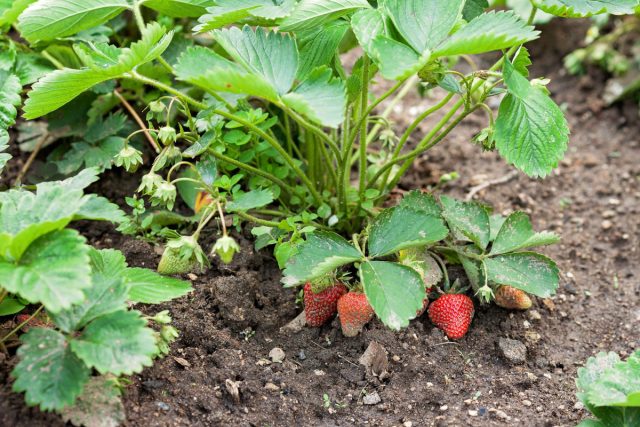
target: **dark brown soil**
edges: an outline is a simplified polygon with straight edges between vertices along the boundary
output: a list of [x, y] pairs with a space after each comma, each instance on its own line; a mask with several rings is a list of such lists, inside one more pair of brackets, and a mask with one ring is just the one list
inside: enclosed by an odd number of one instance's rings
[[[622, 105], [604, 111], [600, 99], [602, 79], [595, 75], [579, 78], [568, 76], [560, 69], [562, 56], [580, 43], [584, 27], [560, 25], [560, 20], [545, 30], [545, 39], [534, 44], [534, 75], [552, 77], [551, 89], [557, 101], [565, 105], [572, 130], [571, 148], [559, 168], [546, 180], [532, 180], [520, 174], [512, 180], [479, 193], [478, 198], [493, 205], [499, 213], [520, 209], [532, 214], [537, 229], [551, 229], [562, 236], [562, 243], [544, 251], [559, 262], [563, 277], [558, 295], [549, 301], [538, 300], [529, 312], [513, 313], [494, 307], [479, 307], [469, 335], [457, 342], [450, 342], [423, 316], [399, 334], [385, 329], [379, 322], [372, 322], [360, 336], [346, 340], [335, 323], [289, 335], [279, 329], [298, 314], [294, 292], [281, 288], [278, 268], [268, 253], [254, 253], [249, 240], [244, 240], [242, 255], [228, 267], [215, 266], [194, 281], [195, 292], [189, 297], [164, 306], [142, 308], [150, 313], [169, 308], [181, 333], [170, 355], [135, 377], [126, 391], [127, 426], [334, 426], [359, 425], [392, 426], [572, 426], [588, 414], [576, 404], [574, 380], [577, 368], [590, 356], [605, 349], [627, 354], [640, 346], [640, 271], [638, 260], [640, 213], [640, 144], [637, 108]], [[483, 153], [468, 140], [484, 121], [473, 116], [457, 133], [426, 156], [402, 184], [403, 188], [425, 188], [445, 172], [456, 171], [462, 176], [443, 191], [462, 198], [474, 184], [504, 176], [512, 170], [494, 153]], [[23, 396], [11, 394], [8, 373], [16, 360], [10, 359], [0, 367], [0, 426], [51, 426], [60, 424], [56, 417], [23, 407]], [[96, 246], [120, 248], [133, 266], [155, 267], [159, 257], [149, 244], [120, 236], [102, 224], [88, 233]], [[372, 340], [378, 342], [388, 351], [390, 375], [382, 381], [366, 375], [358, 360]], [[527, 348], [526, 363], [514, 366], [502, 356], [496, 342], [503, 337], [521, 341]], [[400, 123], [410, 119], [410, 106], [426, 101], [409, 99], [397, 118]], [[279, 346], [287, 355], [283, 363], [269, 363], [269, 352]], [[377, 391], [381, 401], [365, 406], [363, 398]], [[191, 366], [183, 367], [173, 357], [185, 359]], [[324, 406], [323, 395], [328, 395], [330, 406]], [[233, 396], [233, 384], [239, 389], [239, 396]]]

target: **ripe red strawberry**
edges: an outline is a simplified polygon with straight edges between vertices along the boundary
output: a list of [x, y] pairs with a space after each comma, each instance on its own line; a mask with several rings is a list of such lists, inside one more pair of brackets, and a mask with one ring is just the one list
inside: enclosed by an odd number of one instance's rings
[[451, 339], [460, 339], [466, 334], [473, 318], [474, 314], [474, 308], [473, 301], [467, 295], [461, 294], [444, 294], [431, 304], [428, 311], [430, 320]]
[[522, 290], [506, 285], [498, 288], [495, 293], [495, 301], [497, 305], [503, 308], [510, 309], [526, 310], [530, 308], [532, 304], [530, 297]]
[[329, 287], [317, 293], [313, 292], [311, 283], [307, 282], [304, 287], [304, 301], [306, 322], [309, 326], [316, 327], [320, 327], [330, 319], [337, 312], [337, 304], [340, 297], [347, 293], [347, 289], [344, 285], [339, 283]]
[[350, 292], [340, 298], [338, 302], [337, 308], [341, 324], [343, 334], [347, 337], [355, 337], [374, 316], [374, 311], [367, 299], [365, 293], [355, 292]]

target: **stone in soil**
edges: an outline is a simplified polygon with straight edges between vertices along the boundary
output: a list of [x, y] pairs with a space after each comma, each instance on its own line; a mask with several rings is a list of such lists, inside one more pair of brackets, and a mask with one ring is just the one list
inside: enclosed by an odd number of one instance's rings
[[504, 358], [510, 362], [514, 364], [522, 364], [526, 361], [526, 357], [527, 351], [526, 346], [520, 341], [507, 338], [500, 338], [498, 341], [498, 346]]

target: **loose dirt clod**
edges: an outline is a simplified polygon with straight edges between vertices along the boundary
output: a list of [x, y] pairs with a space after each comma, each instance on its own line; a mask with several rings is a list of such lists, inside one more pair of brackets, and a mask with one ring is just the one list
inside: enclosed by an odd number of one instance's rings
[[500, 338], [498, 341], [498, 346], [503, 356], [510, 362], [514, 364], [521, 364], [526, 361], [526, 357], [527, 351], [526, 346], [522, 342], [515, 340], [507, 338]]
[[269, 357], [273, 363], [282, 363], [286, 356], [285, 352], [280, 348], [278, 347], [274, 347], [269, 353]]
[[365, 367], [368, 376], [378, 377], [381, 380], [389, 376], [388, 367], [389, 364], [386, 350], [382, 345], [375, 341], [372, 341], [366, 350], [360, 358], [359, 363]]

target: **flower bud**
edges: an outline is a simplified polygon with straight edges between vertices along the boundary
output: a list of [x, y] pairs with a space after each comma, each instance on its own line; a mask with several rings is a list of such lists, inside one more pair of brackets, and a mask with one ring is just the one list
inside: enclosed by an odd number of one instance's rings
[[153, 172], [150, 172], [142, 177], [140, 186], [138, 187], [137, 192], [141, 192], [148, 195], [153, 194], [158, 186], [164, 181], [161, 176]]
[[152, 204], [155, 206], [161, 204], [166, 205], [169, 210], [172, 210], [176, 197], [176, 193], [177, 193], [175, 185], [172, 184], [166, 181], [162, 181], [155, 189], [152, 196]]
[[164, 310], [158, 313], [153, 317], [151, 319], [157, 323], [162, 324], [167, 324], [171, 323], [172, 319], [170, 315], [168, 310]]
[[168, 145], [173, 143], [175, 142], [177, 138], [176, 131], [173, 127], [167, 126], [161, 127], [158, 133], [158, 137], [164, 145]]
[[128, 145], [127, 145], [115, 156], [114, 163], [117, 167], [122, 167], [129, 172], [135, 172], [142, 163], [142, 153], [138, 150]]
[[212, 256], [218, 255], [224, 264], [228, 264], [232, 262], [235, 253], [240, 252], [240, 247], [235, 240], [231, 237], [227, 235], [223, 235], [222, 237], [218, 239], [212, 249]]

